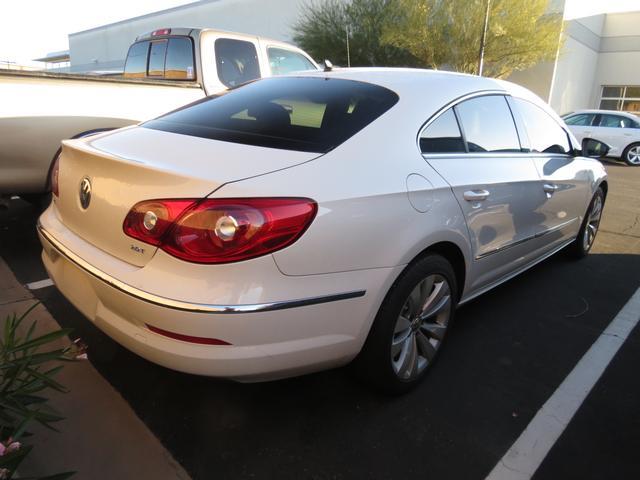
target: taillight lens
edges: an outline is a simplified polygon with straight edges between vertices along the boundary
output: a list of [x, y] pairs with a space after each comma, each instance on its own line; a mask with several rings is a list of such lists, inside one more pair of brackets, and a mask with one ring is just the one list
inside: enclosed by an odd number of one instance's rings
[[51, 170], [50, 183], [53, 195], [59, 198], [59, 163], [60, 155], [57, 155]]
[[140, 202], [133, 207], [125, 219], [123, 227], [126, 234], [141, 241], [157, 246], [173, 256], [191, 262], [213, 264], [235, 262], [257, 257], [284, 248], [298, 239], [308, 227], [316, 215], [317, 205], [313, 200], [302, 198], [238, 198], [234, 199], [176, 200], [156, 200]]

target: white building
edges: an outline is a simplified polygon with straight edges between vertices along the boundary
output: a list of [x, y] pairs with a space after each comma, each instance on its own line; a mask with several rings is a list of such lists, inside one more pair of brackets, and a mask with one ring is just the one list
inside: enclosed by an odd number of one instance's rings
[[562, 45], [555, 62], [541, 64], [531, 69], [513, 74], [509, 79], [531, 89], [550, 103], [559, 114], [586, 108], [598, 108], [636, 112], [640, 112], [640, 19], [640, 10], [631, 12], [604, 14], [576, 19], [566, 22], [562, 36]]
[[75, 72], [98, 70], [122, 70], [128, 49], [138, 35], [163, 28], [174, 27], [212, 28], [266, 37], [291, 43], [293, 26], [302, 12], [304, 0], [203, 0], [200, 1], [94, 28], [69, 35], [70, 59], [70, 71]]
[[[605, 14], [566, 21], [562, 37], [562, 46], [554, 62], [545, 62], [525, 71], [515, 73], [509, 79], [528, 87], [550, 103], [560, 114], [584, 108], [604, 108], [640, 112], [640, 10], [632, 12]], [[122, 70], [129, 46], [140, 34], [167, 27], [206, 27], [265, 36], [288, 42], [292, 41], [293, 27], [303, 11], [306, 0], [204, 0], [193, 3], [133, 18], [69, 35], [70, 57], [70, 70], [76, 72]], [[550, 12], [563, 12], [565, 0], [551, 0]]]

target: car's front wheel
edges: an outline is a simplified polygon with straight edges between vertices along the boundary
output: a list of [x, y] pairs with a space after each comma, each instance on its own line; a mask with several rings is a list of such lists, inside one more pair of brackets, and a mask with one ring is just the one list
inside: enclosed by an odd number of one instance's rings
[[623, 153], [622, 158], [628, 165], [633, 166], [640, 166], [640, 143], [633, 143], [626, 147]]
[[454, 272], [449, 262], [440, 255], [429, 254], [408, 267], [388, 293], [376, 317], [362, 351], [354, 363], [357, 374], [367, 382], [390, 393], [404, 393], [418, 384], [434, 361], [454, 316], [457, 299], [457, 286]]

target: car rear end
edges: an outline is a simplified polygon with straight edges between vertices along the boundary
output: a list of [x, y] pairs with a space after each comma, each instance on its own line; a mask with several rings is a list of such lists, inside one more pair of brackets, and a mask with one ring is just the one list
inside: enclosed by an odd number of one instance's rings
[[[381, 290], [387, 283], [389, 271], [355, 271], [289, 276], [279, 269], [272, 255], [296, 243], [322, 212], [315, 199], [283, 191], [271, 196], [224, 197], [225, 185], [263, 177], [267, 181], [271, 172], [293, 172], [297, 166], [313, 161], [369, 123], [362, 120], [340, 124], [337, 115], [332, 123], [342, 127], [327, 133], [318, 125], [308, 130], [320, 108], [322, 119], [332, 105], [301, 106], [304, 94], [317, 90], [319, 83], [308, 85], [288, 105], [274, 100], [273, 90], [290, 91], [293, 85], [282, 83], [252, 87], [246, 95], [233, 93], [195, 104], [144, 125], [64, 143], [62, 154], [53, 172], [54, 201], [40, 219], [38, 228], [43, 247], [42, 261], [58, 288], [89, 320], [125, 347], [156, 363], [190, 373], [228, 377], [247, 381], [288, 376], [347, 363], [361, 347], [363, 323], [374, 315], [380, 299], [367, 293]], [[338, 84], [331, 96], [350, 86], [353, 94], [340, 100], [344, 112], [358, 110], [347, 102], [367, 101], [381, 91], [368, 91], [371, 87]], [[380, 115], [398, 99], [390, 94], [383, 103], [365, 105]], [[369, 122], [377, 117], [369, 111]]]

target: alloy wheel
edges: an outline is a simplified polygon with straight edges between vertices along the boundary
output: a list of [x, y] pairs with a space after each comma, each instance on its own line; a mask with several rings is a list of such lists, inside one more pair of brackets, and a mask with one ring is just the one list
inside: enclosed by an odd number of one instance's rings
[[411, 380], [420, 374], [433, 360], [441, 344], [447, 329], [451, 315], [452, 307], [451, 289], [448, 282], [444, 276], [437, 274], [431, 274], [418, 283], [404, 303], [396, 322], [391, 345], [391, 360], [394, 372], [403, 381]]
[[640, 145], [636, 145], [628, 150], [627, 155], [627, 161], [632, 164], [636, 165], [640, 165]]
[[603, 202], [602, 195], [596, 195], [594, 202], [588, 216], [586, 227], [584, 230], [583, 239], [583, 247], [585, 251], [588, 251], [594, 242], [598, 229], [602, 213]]

